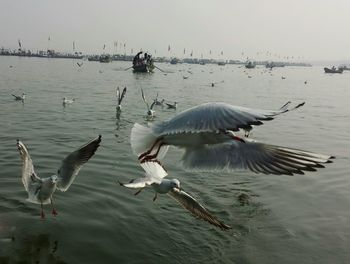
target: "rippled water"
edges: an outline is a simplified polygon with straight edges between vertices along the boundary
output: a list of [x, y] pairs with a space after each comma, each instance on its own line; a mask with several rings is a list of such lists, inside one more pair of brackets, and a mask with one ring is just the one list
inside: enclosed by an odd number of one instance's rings
[[[340, 75], [327, 75], [318, 67], [306, 68], [290, 67], [274, 69], [271, 75], [262, 68], [247, 70], [252, 78], [248, 78], [243, 68], [231, 65], [179, 65], [157, 64], [162, 69], [173, 72], [166, 75], [159, 71], [152, 74], [137, 74], [120, 70], [129, 67], [129, 63], [117, 62], [106, 64], [87, 62], [80, 69], [73, 60], [0, 57], [0, 263], [37, 263], [139, 263], [347, 263], [350, 258], [350, 211], [349, 139], [350, 125], [349, 89], [350, 71]], [[338, 156], [335, 162], [316, 172], [295, 176], [256, 175], [248, 171], [240, 172], [201, 173], [184, 171], [180, 162], [181, 150], [171, 149], [164, 162], [171, 177], [180, 179], [183, 188], [197, 198], [233, 229], [225, 232], [194, 218], [167, 196], [161, 196], [153, 203], [153, 191], [149, 189], [136, 196], [128, 190], [117, 185], [116, 180], [125, 181], [142, 175], [142, 171], [130, 149], [129, 136], [132, 125], [136, 122], [147, 124], [143, 117], [146, 109], [139, 94], [142, 87], [149, 99], [156, 97], [179, 102], [178, 111], [157, 109], [157, 120], [166, 120], [183, 110], [203, 102], [216, 101], [257, 108], [278, 108], [289, 100], [296, 102], [307, 101], [303, 108], [279, 117], [254, 130], [252, 136], [256, 140]], [[18, 137], [28, 146], [38, 174], [43, 178], [55, 173], [66, 154], [102, 133], [102, 143], [96, 154], [83, 168], [67, 193], [56, 192], [55, 197], [58, 214], [56, 218], [49, 214], [50, 207], [46, 206], [47, 218], [40, 221], [40, 206], [26, 202], [26, 194], [20, 179], [21, 163], [15, 144]], [[128, 87], [120, 120], [116, 119], [115, 87]], [[15, 102], [10, 94], [28, 94], [25, 103]], [[77, 98], [74, 104], [62, 107], [62, 97]], [[248, 195], [248, 204], [241, 204], [238, 198], [242, 193]], [[221, 82], [213, 87], [209, 86], [211, 82]]]

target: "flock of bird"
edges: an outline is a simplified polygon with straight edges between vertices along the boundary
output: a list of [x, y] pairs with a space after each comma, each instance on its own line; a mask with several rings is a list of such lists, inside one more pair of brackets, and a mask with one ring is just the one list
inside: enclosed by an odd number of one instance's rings
[[[132, 151], [137, 156], [139, 164], [146, 173], [143, 177], [131, 180], [127, 183], [118, 182], [121, 186], [137, 190], [136, 195], [147, 187], [152, 187], [155, 194], [153, 201], [157, 199], [158, 194], [168, 194], [196, 217], [206, 221], [213, 225], [225, 230], [231, 228], [209, 212], [200, 202], [182, 189], [179, 179], [167, 179], [168, 173], [162, 164], [170, 145], [184, 150], [182, 161], [185, 168], [210, 171], [244, 169], [257, 173], [283, 175], [304, 174], [305, 171], [315, 171], [319, 168], [324, 168], [323, 164], [332, 162], [333, 156], [314, 153], [307, 151], [257, 142], [249, 137], [249, 132], [256, 126], [262, 125], [264, 121], [269, 121], [284, 113], [300, 108], [304, 103], [291, 107], [291, 101], [276, 110], [260, 110], [237, 106], [219, 102], [212, 102], [199, 105], [179, 113], [169, 120], [152, 124], [148, 127], [135, 123], [131, 129], [130, 140]], [[102, 140], [102, 135], [99, 136], [71, 153], [64, 158], [57, 173], [47, 178], [40, 178], [35, 171], [33, 163], [25, 144], [18, 139], [16, 144], [22, 161], [22, 182], [28, 194], [28, 201], [41, 205], [41, 218], [45, 217], [43, 205], [52, 204], [52, 213], [55, 217], [57, 213], [53, 200], [53, 195], [56, 190], [64, 192], [68, 190], [82, 167], [96, 152]], [[165, 100], [158, 101], [158, 95], [151, 105], [147, 102], [143, 89], [140, 96], [147, 106], [147, 117], [154, 117], [153, 105], [163, 105]], [[117, 111], [122, 111], [122, 102], [127, 90], [126, 86], [121, 92], [118, 86], [116, 91], [117, 103]], [[72, 103], [75, 99], [69, 100], [65, 97], [63, 102]], [[25, 94], [18, 98], [14, 95], [17, 100], [25, 100]], [[176, 109], [176, 102], [167, 106]], [[246, 136], [240, 136], [239, 131], [244, 131]]]

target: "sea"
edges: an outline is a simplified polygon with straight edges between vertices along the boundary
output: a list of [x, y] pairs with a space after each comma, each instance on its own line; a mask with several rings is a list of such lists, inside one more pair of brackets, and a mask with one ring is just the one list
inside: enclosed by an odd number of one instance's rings
[[[99, 63], [86, 61], [79, 67], [76, 60], [1, 56], [0, 61], [0, 263], [66, 263], [70, 264], [121, 263], [304, 263], [350, 263], [350, 71], [339, 74], [325, 74], [322, 67], [286, 67], [269, 70], [262, 66], [247, 70], [241, 65], [205, 65], [156, 63], [157, 68], [150, 74], [137, 74], [132, 72], [130, 62]], [[120, 186], [117, 181], [126, 182], [145, 175], [130, 147], [130, 132], [135, 122], [144, 125], [168, 120], [186, 109], [207, 102], [219, 102], [259, 109], [277, 109], [290, 100], [294, 105], [305, 102], [303, 107], [279, 116], [253, 129], [249, 137], [260, 142], [306, 150], [335, 156], [334, 162], [315, 172], [307, 172], [303, 175], [283, 176], [256, 174], [250, 171], [186, 171], [181, 162], [182, 150], [171, 147], [163, 162], [169, 177], [179, 179], [183, 189], [205, 206], [208, 210], [232, 229], [225, 231], [194, 217], [169, 196], [161, 195], [153, 202], [154, 191], [149, 187], [136, 196], [132, 190]], [[27, 147], [39, 177], [48, 177], [55, 174], [65, 156], [99, 135], [103, 135], [101, 145], [92, 158], [82, 168], [67, 192], [56, 191], [53, 196], [58, 216], [51, 215], [51, 205], [44, 205], [46, 219], [40, 219], [40, 205], [29, 203], [21, 178], [21, 160], [16, 147], [16, 139], [21, 140]], [[177, 110], [157, 106], [154, 120], [147, 120], [145, 116], [147, 108], [141, 97], [141, 88], [149, 104], [157, 97], [169, 103], [178, 102]], [[116, 89], [127, 88], [120, 116], [116, 111]], [[15, 101], [13, 95], [26, 94], [25, 102]], [[61, 100], [75, 98], [75, 102], [64, 106]]]

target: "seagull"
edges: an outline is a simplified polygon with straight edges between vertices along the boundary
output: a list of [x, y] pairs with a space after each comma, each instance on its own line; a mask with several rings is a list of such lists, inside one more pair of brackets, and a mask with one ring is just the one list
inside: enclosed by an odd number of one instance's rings
[[134, 194], [136, 195], [140, 193], [145, 187], [149, 186], [153, 187], [155, 194], [153, 201], [157, 199], [158, 194], [167, 194], [173, 198], [178, 202], [186, 209], [191, 212], [194, 216], [206, 221], [213, 225], [225, 230], [232, 228], [219, 220], [213, 215], [202, 205], [194, 198], [189, 194], [184, 191], [180, 186], [180, 181], [176, 179], [164, 179], [168, 174], [162, 165], [157, 160], [140, 163], [141, 166], [146, 172], [144, 177], [131, 180], [130, 182], [126, 184], [119, 182], [120, 185], [129, 188], [133, 188], [140, 189]]
[[183, 79], [188, 79], [190, 77], [188, 76], [183, 76]]
[[282, 76], [281, 79], [286, 79], [286, 77]]
[[63, 105], [70, 104], [74, 103], [75, 102], [75, 98], [71, 99], [67, 99], [65, 96], [63, 99]]
[[26, 94], [25, 93], [21, 93], [23, 94], [19, 96], [17, 95], [12, 94], [12, 95], [16, 101], [24, 101], [26, 97]]
[[264, 121], [273, 120], [276, 116], [294, 109], [288, 109], [289, 102], [277, 110], [258, 110], [216, 102], [203, 104], [184, 111], [168, 121], [158, 123], [148, 127], [135, 123], [131, 131], [130, 143], [133, 151], [138, 157], [141, 162], [156, 159], [160, 160], [164, 157], [170, 145], [182, 148], [186, 151], [182, 158], [183, 165], [188, 169], [221, 170], [248, 169], [254, 172], [259, 173], [284, 175], [303, 174], [303, 171], [311, 171], [324, 167], [322, 163], [330, 163], [333, 156], [319, 154], [311, 152], [261, 143], [248, 139], [244, 139], [234, 134], [241, 129], [250, 129], [254, 126], [262, 125]]
[[43, 207], [44, 204], [52, 203], [52, 213], [55, 217], [58, 214], [54, 207], [53, 200], [53, 195], [56, 190], [57, 189], [63, 192], [67, 191], [82, 167], [94, 154], [98, 147], [101, 141], [101, 134], [98, 137], [70, 154], [63, 160], [60, 168], [58, 169], [57, 174], [46, 178], [41, 178], [36, 174], [32, 160], [26, 147], [21, 141], [17, 140], [17, 145], [22, 161], [22, 181], [28, 194], [28, 201], [37, 204], [41, 204], [41, 218], [45, 218]]
[[125, 86], [124, 88], [122, 92], [123, 93], [120, 93], [119, 86], [118, 86], [116, 90], [117, 104], [117, 111], [121, 111], [121, 103], [126, 93], [127, 88]]
[[164, 106], [165, 99], [162, 99], [160, 102], [158, 99], [158, 92], [157, 95], [155, 99], [154, 100], [155, 105], [160, 106], [164, 107], [162, 106]]
[[155, 104], [155, 102], [152, 103], [150, 107], [148, 103], [149, 102], [147, 102], [144, 94], [143, 89], [141, 89], [142, 97], [142, 98], [145, 103], [147, 107], [147, 118], [149, 119], [153, 119], [155, 114], [155, 110], [154, 112], [153, 108]]
[[172, 104], [166, 103], [168, 109], [175, 109], [176, 111], [177, 107], [177, 104], [179, 103], [175, 102]]
[[83, 62], [79, 63], [78, 61], [77, 64], [80, 68], [81, 66], [82, 68]]

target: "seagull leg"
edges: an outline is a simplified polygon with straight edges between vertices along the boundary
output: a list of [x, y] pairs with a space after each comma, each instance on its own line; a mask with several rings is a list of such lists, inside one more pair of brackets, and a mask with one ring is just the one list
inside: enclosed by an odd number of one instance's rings
[[143, 189], [144, 188], [140, 188], [136, 193], [134, 193], [135, 196], [139, 194]]
[[53, 216], [57, 216], [58, 213], [57, 212], [54, 207], [53, 200], [51, 197], [50, 200], [52, 207], [52, 214]]
[[44, 219], [45, 218], [45, 214], [44, 213], [42, 201], [41, 202], [41, 219]]
[[153, 201], [154, 203], [157, 198], [157, 193], [155, 193], [155, 195], [153, 199]]
[[157, 157], [162, 146], [165, 145], [164, 143], [160, 143], [157, 150], [155, 154], [152, 155], [148, 155], [144, 157], [141, 161], [141, 163], [157, 158]]
[[162, 139], [160, 138], [158, 138], [151, 147], [150, 149], [143, 153], [137, 158], [140, 160], [144, 158], [144, 157], [150, 154], [153, 149]]

